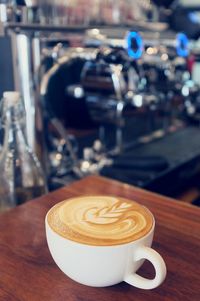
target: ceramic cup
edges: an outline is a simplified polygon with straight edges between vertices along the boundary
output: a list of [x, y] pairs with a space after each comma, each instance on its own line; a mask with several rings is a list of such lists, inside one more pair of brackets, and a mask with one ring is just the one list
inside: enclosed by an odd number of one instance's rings
[[[45, 219], [46, 235], [47, 241], [50, 252], [57, 266], [69, 277], [79, 283], [90, 286], [99, 287], [111, 286], [124, 281], [133, 286], [143, 289], [152, 289], [158, 287], [164, 280], [166, 276], [166, 266], [162, 257], [155, 250], [151, 248], [155, 226], [155, 220], [153, 217], [153, 225], [150, 231], [144, 236], [138, 239], [125, 244], [100, 246], [85, 244], [67, 239], [55, 232], [50, 226], [47, 219], [48, 212]], [[155, 275], [154, 279], [147, 279], [137, 274], [137, 270], [141, 267], [145, 259], [151, 262], [155, 270]]]

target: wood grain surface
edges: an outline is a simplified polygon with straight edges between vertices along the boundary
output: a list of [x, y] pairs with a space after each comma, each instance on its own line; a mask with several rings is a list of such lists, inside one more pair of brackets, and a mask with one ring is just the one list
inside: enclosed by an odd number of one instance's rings
[[[115, 181], [96, 176], [91, 176], [79, 181], [75, 182], [69, 186], [22, 205], [0, 216], [0, 301], [7, 301], [92, 301], [150, 301], [200, 301], [200, 208], [164, 197]], [[163, 257], [166, 263], [168, 271], [166, 280], [161, 286], [153, 290], [148, 291], [137, 289], [123, 282], [117, 285], [105, 288], [92, 288], [77, 283], [65, 276], [57, 267], [53, 261], [48, 249], [45, 236], [44, 221], [45, 216], [50, 207], [59, 201], [78, 195], [90, 195], [92, 194], [105, 194], [125, 197], [136, 201], [148, 207], [156, 217], [156, 228], [153, 246]], [[146, 261], [140, 270], [141, 275], [151, 278], [154, 274], [153, 267]]]

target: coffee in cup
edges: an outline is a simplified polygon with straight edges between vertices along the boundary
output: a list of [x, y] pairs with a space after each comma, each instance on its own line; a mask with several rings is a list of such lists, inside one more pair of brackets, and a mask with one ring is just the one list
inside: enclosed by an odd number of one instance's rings
[[[103, 196], [83, 196], [74, 198], [60, 202], [50, 209], [46, 216], [46, 232], [48, 245], [53, 258], [62, 271], [74, 280], [87, 285], [96, 286], [106, 286], [115, 284], [124, 281], [141, 288], [148, 289], [156, 287], [164, 280], [166, 273], [166, 269], [165, 264], [162, 258], [157, 252], [150, 248], [152, 242], [155, 224], [154, 218], [151, 212], [145, 207], [133, 201], [119, 197]], [[156, 273], [156, 277], [152, 280], [146, 279], [136, 274], [137, 269], [142, 265], [145, 258], [151, 261], [154, 266]]]

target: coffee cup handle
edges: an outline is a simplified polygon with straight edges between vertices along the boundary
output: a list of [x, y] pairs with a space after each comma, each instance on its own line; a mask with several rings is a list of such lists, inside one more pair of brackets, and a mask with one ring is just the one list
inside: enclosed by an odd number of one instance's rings
[[141, 247], [140, 247], [134, 252], [134, 256], [133, 260], [136, 261], [143, 260], [141, 259], [146, 259], [151, 262], [155, 269], [155, 278], [153, 279], [148, 279], [141, 276], [136, 273], [130, 274], [125, 277], [124, 281], [131, 285], [132, 285], [138, 288], [145, 289], [151, 289], [155, 288], [161, 284], [164, 280], [166, 276], [166, 267], [165, 263], [163, 259], [156, 251], [151, 248], [143, 246]]

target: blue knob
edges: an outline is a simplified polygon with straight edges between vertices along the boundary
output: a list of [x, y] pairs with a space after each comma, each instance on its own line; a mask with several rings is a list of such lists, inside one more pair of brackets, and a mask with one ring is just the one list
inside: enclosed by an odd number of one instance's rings
[[178, 33], [176, 37], [176, 47], [177, 55], [181, 57], [187, 57], [189, 54], [189, 41], [187, 37], [184, 33]]
[[139, 59], [142, 56], [143, 52], [143, 40], [139, 33], [133, 31], [129, 31], [126, 37], [126, 46], [128, 55], [135, 60]]

